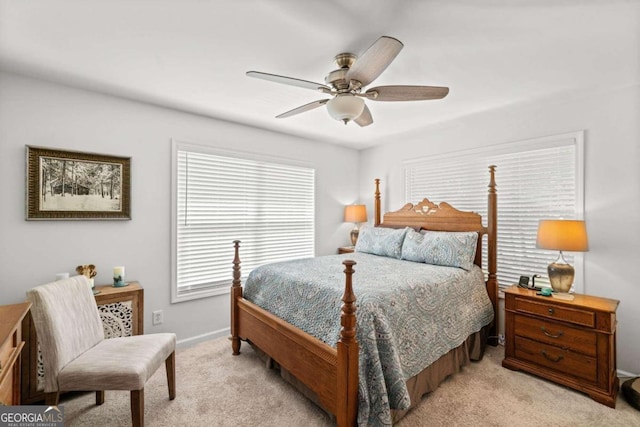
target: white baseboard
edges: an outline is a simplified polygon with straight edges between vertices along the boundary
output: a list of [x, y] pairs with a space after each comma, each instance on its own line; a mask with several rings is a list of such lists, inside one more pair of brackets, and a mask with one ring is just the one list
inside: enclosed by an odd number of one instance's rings
[[620, 378], [633, 378], [638, 377], [638, 375], [625, 371], [618, 369], [617, 372], [617, 376]]
[[230, 335], [230, 328], [224, 328], [219, 330], [218, 330], [180, 340], [177, 341], [177, 348], [185, 348], [190, 347], [204, 341], [210, 340]]

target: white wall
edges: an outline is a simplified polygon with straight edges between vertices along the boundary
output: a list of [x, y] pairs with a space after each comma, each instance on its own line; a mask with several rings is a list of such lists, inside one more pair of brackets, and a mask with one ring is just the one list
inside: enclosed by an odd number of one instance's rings
[[[585, 216], [589, 237], [590, 251], [585, 254], [585, 293], [620, 300], [618, 312], [618, 369], [640, 374], [640, 336], [636, 330], [640, 320], [640, 286], [636, 277], [636, 268], [640, 255], [640, 85], [572, 95], [565, 94], [526, 105], [515, 106], [479, 113], [435, 126], [362, 152], [360, 160], [360, 184], [361, 200], [370, 200], [372, 192], [370, 188], [374, 178], [382, 178], [383, 211], [397, 209], [405, 203], [404, 195], [402, 161], [437, 154], [581, 130], [585, 130]], [[500, 200], [500, 165], [497, 165], [498, 200]]]
[[[0, 73], [0, 205], [0, 305], [23, 301], [27, 290], [36, 285], [52, 281], [56, 273], [67, 271], [73, 273], [76, 265], [92, 263], [97, 266], [96, 284], [109, 284], [113, 265], [125, 265], [127, 279], [140, 281], [145, 290], [145, 332], [173, 331], [183, 340], [217, 331], [224, 335], [229, 325], [229, 295], [170, 305], [170, 138], [228, 149], [234, 149], [303, 161], [316, 169], [316, 251], [318, 255], [335, 253], [338, 246], [347, 245], [351, 225], [343, 223], [343, 205], [357, 201], [358, 189], [358, 151], [311, 141], [62, 86], [7, 73]], [[132, 221], [24, 221], [25, 145], [33, 145], [132, 157]], [[157, 327], [151, 325], [152, 310], [164, 310], [164, 324]], [[229, 273], [231, 279], [232, 242], [229, 243]]]

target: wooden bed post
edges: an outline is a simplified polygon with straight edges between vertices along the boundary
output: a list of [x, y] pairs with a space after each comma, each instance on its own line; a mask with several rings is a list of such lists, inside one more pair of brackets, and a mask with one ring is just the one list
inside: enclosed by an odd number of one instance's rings
[[380, 194], [379, 187], [380, 179], [375, 179], [375, 186], [374, 209], [374, 226], [379, 226], [380, 224], [381, 213]]
[[241, 342], [238, 333], [238, 318], [239, 314], [238, 309], [238, 300], [242, 298], [241, 273], [239, 253], [240, 240], [234, 240], [234, 246], [235, 254], [233, 262], [233, 280], [231, 290], [231, 330], [233, 355], [239, 355], [240, 353]]
[[495, 315], [492, 325], [489, 331], [489, 336], [488, 343], [494, 346], [498, 344], [498, 332], [499, 320], [498, 315], [499, 311], [498, 300], [497, 261], [497, 196], [495, 178], [495, 165], [489, 166], [490, 177], [488, 201], [488, 271], [487, 290], [493, 306]]
[[339, 427], [355, 426], [357, 421], [358, 403], [358, 369], [359, 347], [356, 337], [356, 315], [355, 294], [353, 293], [352, 282], [353, 266], [357, 263], [352, 260], [346, 260], [342, 262], [345, 266], [345, 290], [342, 298], [343, 304], [342, 308], [340, 338], [337, 344], [337, 392], [337, 407], [336, 420]]

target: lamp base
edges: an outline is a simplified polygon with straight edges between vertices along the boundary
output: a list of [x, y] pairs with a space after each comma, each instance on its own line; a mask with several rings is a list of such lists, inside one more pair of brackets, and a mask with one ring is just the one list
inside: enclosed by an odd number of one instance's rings
[[561, 251], [558, 259], [554, 262], [548, 265], [548, 276], [552, 289], [556, 292], [568, 293], [573, 283], [575, 272], [573, 267], [565, 261]]
[[359, 230], [357, 227], [350, 231], [350, 237], [352, 245], [353, 246], [355, 246], [357, 242], [359, 234]]
[[552, 297], [560, 300], [569, 301], [573, 301], [575, 298], [576, 297], [572, 294], [566, 293], [562, 293], [558, 292], [553, 294], [552, 293]]

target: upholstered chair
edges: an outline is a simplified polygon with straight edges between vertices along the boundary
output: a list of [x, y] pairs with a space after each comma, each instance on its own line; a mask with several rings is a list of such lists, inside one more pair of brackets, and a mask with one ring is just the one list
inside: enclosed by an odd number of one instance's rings
[[101, 320], [87, 277], [80, 275], [36, 287], [27, 292], [27, 298], [32, 304], [31, 311], [43, 355], [46, 405], [57, 405], [60, 391], [96, 391], [96, 405], [104, 403], [104, 390], [129, 390], [133, 426], [144, 426], [144, 384], [165, 361], [170, 400], [175, 399], [175, 334], [164, 333], [105, 339]]

